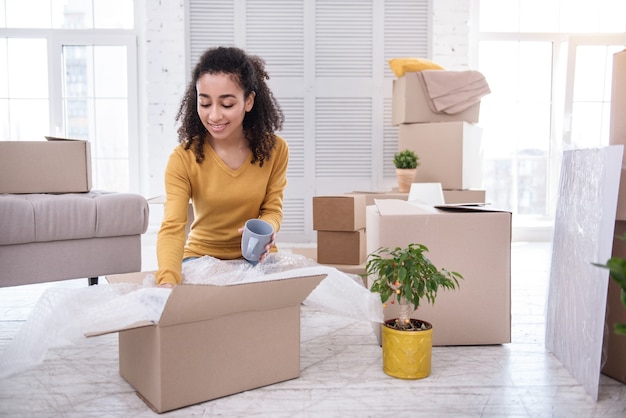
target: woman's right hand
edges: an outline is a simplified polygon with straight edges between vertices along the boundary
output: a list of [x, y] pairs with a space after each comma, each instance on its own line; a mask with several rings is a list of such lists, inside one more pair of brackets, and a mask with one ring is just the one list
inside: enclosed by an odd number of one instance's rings
[[171, 283], [161, 283], [163, 284], [159, 284], [158, 287], [163, 288], [170, 288], [170, 289], [174, 287], [175, 285]]

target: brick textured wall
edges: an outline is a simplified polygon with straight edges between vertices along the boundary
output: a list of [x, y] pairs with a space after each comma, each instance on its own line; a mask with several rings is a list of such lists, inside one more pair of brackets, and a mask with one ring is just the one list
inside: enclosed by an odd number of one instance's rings
[[465, 70], [469, 69], [470, 57], [470, 21], [471, 1], [467, 0], [432, 0], [433, 23], [432, 34], [432, 59], [446, 68], [452, 70]]
[[143, 193], [147, 196], [155, 196], [163, 193], [163, 172], [169, 155], [177, 143], [176, 125], [175, 118], [182, 96], [186, 87], [187, 71], [185, 62], [186, 58], [186, 37], [184, 0], [169, 1], [161, 0], [146, 0], [142, 36], [140, 43], [140, 74], [146, 75], [139, 79], [140, 87], [141, 107], [146, 121], [143, 141], [145, 151], [140, 152], [147, 155], [144, 164], [143, 174], [150, 180], [142, 187], [149, 189]]

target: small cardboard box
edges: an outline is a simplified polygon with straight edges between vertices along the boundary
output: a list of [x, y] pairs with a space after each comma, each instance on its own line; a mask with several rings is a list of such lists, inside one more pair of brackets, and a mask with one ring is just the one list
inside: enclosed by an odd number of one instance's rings
[[425, 123], [403, 124], [399, 126], [398, 143], [398, 149], [412, 149], [420, 158], [415, 179], [415, 182], [430, 183], [441, 183], [443, 189], [481, 189], [483, 180], [483, 172], [482, 127], [465, 122], [443, 122], [439, 123]]
[[[140, 323], [119, 331], [119, 363], [121, 376], [137, 390], [139, 396], [155, 411], [163, 412], [279, 382], [300, 377], [300, 304], [326, 275], [317, 275], [279, 280], [227, 286], [195, 285], [180, 285], [173, 288], [158, 324]], [[147, 272], [107, 276], [108, 281], [114, 283], [141, 283]]]
[[78, 193], [90, 191], [92, 185], [90, 144], [86, 141], [47, 137], [48, 141], [0, 141], [0, 193], [26, 194], [31, 193]]
[[[439, 292], [434, 305], [425, 303], [411, 316], [433, 323], [433, 345], [477, 345], [511, 343], [511, 213], [477, 207], [449, 207], [444, 210], [432, 207], [418, 206], [400, 200], [382, 200], [367, 208], [367, 248], [368, 254], [380, 247], [404, 247], [411, 243], [421, 243], [429, 248], [428, 256], [437, 267], [458, 272], [464, 276], [458, 289]], [[396, 305], [388, 304], [384, 311], [386, 320], [397, 317]]]
[[[330, 264], [321, 263], [337, 269], [342, 272], [347, 274], [360, 275], [362, 280], [365, 273], [365, 262], [362, 263], [357, 265], [347, 264], [336, 264], [328, 263]], [[317, 247], [297, 247], [290, 250], [293, 254], [298, 254], [304, 256], [317, 262]], [[366, 283], [361, 283], [364, 285]]]
[[364, 228], [357, 231], [317, 231], [317, 262], [324, 264], [348, 264], [357, 265], [363, 263], [367, 257], [366, 248], [366, 234]]
[[418, 123], [439, 122], [462, 121], [473, 123], [479, 122], [480, 101], [465, 110], [456, 114], [436, 113], [432, 111], [427, 101], [427, 97], [422, 85], [418, 79], [418, 75], [414, 72], [410, 72], [393, 81], [392, 94], [392, 125], [397, 125], [405, 123]]
[[[613, 279], [610, 279], [608, 288], [606, 316], [605, 322], [606, 322], [603, 345], [603, 349], [605, 363], [602, 369], [602, 373], [615, 379], [626, 384], [626, 341], [626, 336], [615, 334], [613, 330], [615, 323], [619, 323], [626, 324], [626, 306], [623, 305], [620, 298], [621, 288]], [[626, 258], [626, 242], [616, 238], [613, 245], [612, 257]], [[615, 225], [615, 235], [622, 237], [626, 232], [626, 221], [617, 221]], [[602, 263], [607, 260], [601, 260]]]
[[365, 196], [357, 194], [344, 194], [346, 195], [326, 196], [317, 196], [313, 197], [313, 230], [336, 231], [356, 231], [365, 228]]
[[469, 189], [465, 190], [443, 190], [444, 200], [446, 204], [464, 204], [481, 203], [485, 203], [485, 199], [486, 191], [477, 189]]

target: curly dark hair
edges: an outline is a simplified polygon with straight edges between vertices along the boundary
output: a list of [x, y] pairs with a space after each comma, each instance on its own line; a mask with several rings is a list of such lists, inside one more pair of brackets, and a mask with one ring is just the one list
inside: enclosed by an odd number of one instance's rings
[[178, 140], [187, 149], [193, 148], [198, 164], [204, 160], [204, 153], [203, 148], [208, 132], [197, 113], [197, 104], [198, 100], [196, 86], [199, 77], [206, 73], [213, 74], [221, 73], [232, 75], [244, 91], [244, 97], [248, 97], [251, 93], [255, 93], [254, 105], [250, 111], [246, 113], [243, 122], [243, 130], [252, 152], [251, 164], [258, 162], [261, 167], [264, 161], [270, 158], [271, 152], [275, 145], [275, 131], [281, 129], [284, 121], [284, 115], [278, 103], [265, 81], [270, 78], [265, 69], [265, 61], [258, 56], [246, 54], [242, 49], [234, 47], [218, 47], [209, 49], [203, 53], [193, 71], [192, 76], [180, 105], [176, 120], [181, 122], [178, 132]]

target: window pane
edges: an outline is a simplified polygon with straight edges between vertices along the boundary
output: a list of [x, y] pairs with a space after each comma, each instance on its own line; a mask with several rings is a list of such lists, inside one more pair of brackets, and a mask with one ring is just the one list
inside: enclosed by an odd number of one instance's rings
[[550, 102], [551, 98], [552, 68], [552, 44], [549, 42], [521, 42], [518, 46], [519, 51], [517, 60], [519, 71], [519, 84], [520, 100], [545, 103]]
[[548, 42], [511, 42], [507, 41], [485, 42], [479, 44], [479, 56], [480, 68], [489, 83], [492, 93], [481, 101], [481, 125], [483, 129], [483, 145], [485, 152], [485, 185], [490, 202], [518, 213], [537, 215], [546, 214], [547, 166], [550, 143], [552, 60], [552, 44]]
[[45, 39], [8, 39], [7, 49], [9, 96], [15, 98], [48, 98], [48, 79], [47, 56], [47, 44]]
[[[9, 93], [8, 90], [8, 63], [6, 59], [0, 59], [0, 98], [7, 98]], [[7, 38], [0, 38], [0, 57], [7, 57]]]
[[602, 128], [603, 125], [609, 123], [610, 105], [599, 102], [579, 102], [573, 103], [572, 114], [572, 119], [571, 144], [573, 148], [590, 148], [608, 144], [608, 127]]
[[134, 26], [134, 0], [94, 0], [95, 29], [102, 29], [112, 28], [116, 29], [132, 29]]
[[49, 0], [6, 0], [6, 19], [8, 28], [51, 28], [51, 12]]
[[11, 116], [10, 135], [11, 140], [43, 140], [45, 135], [50, 135], [49, 126], [48, 100], [44, 99], [13, 99], [9, 101], [9, 111]]
[[95, 101], [96, 117], [96, 146], [98, 158], [128, 158], [128, 141], [127, 104], [126, 100], [99, 99]]
[[92, 76], [93, 72], [93, 47], [89, 46], [63, 46], [64, 84], [64, 96], [68, 98], [78, 98], [93, 97], [94, 93], [93, 80]]
[[95, 179], [94, 184], [97, 184], [97, 189], [120, 192], [129, 192], [129, 184], [128, 180], [130, 175], [129, 172], [128, 160], [124, 159], [98, 159], [94, 167], [92, 167]]
[[123, 46], [94, 46], [95, 93], [97, 97], [110, 97], [115, 98], [126, 97], [128, 89], [127, 84], [127, 69], [126, 48]]
[[479, 9], [479, 30], [485, 32], [557, 33], [620, 33], [626, 31], [626, 3], [622, 0], [597, 0], [593, 1], [585, 0], [480, 0]]
[[519, 2], [520, 10], [520, 32], [536, 33], [541, 32], [558, 32], [559, 0], [523, 0]]
[[4, 99], [0, 98], [0, 140], [6, 140], [10, 139], [10, 131], [9, 110], [9, 103], [8, 99]]
[[93, 104], [93, 100], [78, 100], [73, 99], [65, 101], [65, 112], [66, 118], [65, 122], [66, 128], [66, 134], [69, 138], [78, 139], [89, 139], [95, 137], [95, 121]]
[[91, 46], [67, 46], [63, 47], [64, 72], [65, 78], [63, 87], [66, 131], [68, 137], [91, 140], [94, 180], [94, 188], [122, 191], [129, 190], [128, 90], [126, 46], [95, 45]]
[[519, 32], [519, 0], [480, 0], [479, 13], [479, 30], [485, 32]]
[[517, 175], [518, 187], [518, 196], [517, 213], [528, 215], [542, 215], [546, 214], [546, 195], [548, 174], [547, 169], [547, 158], [538, 158], [530, 156], [525, 156], [518, 159], [518, 171]]
[[595, 101], [610, 100], [611, 77], [612, 71], [612, 55], [607, 54], [607, 46], [577, 46], [576, 53], [574, 92], [574, 101]]
[[93, 28], [93, 19], [92, 0], [52, 0], [52, 11], [53, 9], [52, 20], [53, 28], [72, 29], [89, 29]]

